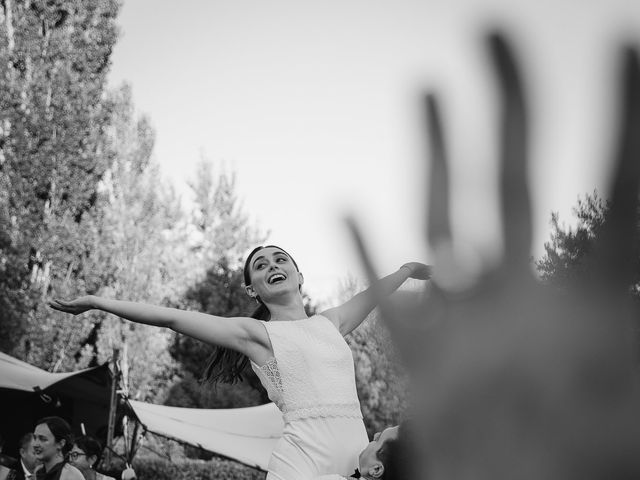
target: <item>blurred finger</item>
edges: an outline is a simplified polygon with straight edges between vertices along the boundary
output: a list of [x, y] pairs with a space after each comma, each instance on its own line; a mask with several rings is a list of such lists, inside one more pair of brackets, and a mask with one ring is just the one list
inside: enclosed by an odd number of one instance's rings
[[500, 162], [501, 176], [500, 183], [504, 246], [504, 264], [507, 268], [528, 269], [531, 247], [532, 227], [530, 197], [527, 179], [527, 115], [522, 82], [511, 47], [502, 35], [495, 33], [488, 38], [490, 53], [493, 60], [502, 99], [502, 109], [500, 127]]
[[387, 298], [380, 290], [377, 273], [373, 265], [370, 255], [362, 237], [360, 230], [355, 221], [352, 217], [347, 217], [346, 222], [355, 244], [362, 264], [369, 281], [370, 287], [376, 299], [380, 312], [388, 325], [392, 335], [403, 336], [397, 331], [396, 324], [396, 316]]
[[375, 293], [378, 300], [382, 300], [383, 299], [378, 290], [378, 277], [367, 249], [365, 245], [359, 228], [356, 223], [355, 219], [352, 217], [347, 217], [345, 221], [350, 232], [354, 242], [363, 267], [364, 269], [372, 289]]
[[638, 185], [640, 174], [640, 65], [637, 49], [629, 47], [622, 51], [620, 78], [621, 82], [619, 106], [619, 127], [616, 156], [612, 183], [611, 204], [600, 241], [594, 253], [599, 266], [599, 275], [605, 283], [627, 286], [631, 281], [635, 265], [637, 238]]
[[438, 104], [435, 95], [429, 94], [426, 98], [427, 124], [429, 135], [431, 167], [427, 202], [428, 201], [427, 236], [430, 247], [434, 250], [451, 245], [451, 238], [449, 196], [448, 162], [443, 130]]

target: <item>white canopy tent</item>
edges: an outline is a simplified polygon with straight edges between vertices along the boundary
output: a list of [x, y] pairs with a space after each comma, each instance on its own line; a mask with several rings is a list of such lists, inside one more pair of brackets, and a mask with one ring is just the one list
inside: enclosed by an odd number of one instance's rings
[[44, 390], [56, 383], [79, 374], [95, 370], [94, 368], [74, 372], [62, 373], [51, 373], [10, 356], [4, 353], [0, 352], [0, 388], [30, 392]]
[[201, 409], [185, 408], [156, 405], [130, 400], [129, 403], [142, 425], [150, 432], [190, 444], [241, 462], [250, 466], [266, 470], [271, 453], [282, 434], [284, 424], [281, 413], [273, 403], [254, 407], [230, 409]]

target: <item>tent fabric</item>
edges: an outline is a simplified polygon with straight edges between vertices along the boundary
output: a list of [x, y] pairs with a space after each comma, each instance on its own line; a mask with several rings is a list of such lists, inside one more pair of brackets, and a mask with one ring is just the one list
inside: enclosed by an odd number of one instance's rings
[[227, 409], [198, 409], [164, 406], [129, 400], [130, 405], [141, 423], [148, 431], [211, 451], [260, 469], [266, 470], [271, 453], [282, 434], [284, 424], [281, 413], [273, 403], [254, 407]]
[[[109, 410], [112, 376], [108, 364], [67, 373], [51, 373], [0, 352], [0, 390], [5, 389], [15, 394], [37, 394], [46, 403], [60, 403], [61, 399], [75, 404], [72, 409], [75, 413], [74, 417], [81, 415], [80, 420], [97, 416], [98, 411], [91, 413], [92, 409]], [[65, 411], [64, 407], [61, 412]]]
[[80, 371], [65, 373], [51, 373], [34, 366], [10, 356], [4, 353], [0, 352], [0, 388], [30, 392], [38, 390], [43, 390], [58, 382], [86, 371], [96, 370], [92, 368]]

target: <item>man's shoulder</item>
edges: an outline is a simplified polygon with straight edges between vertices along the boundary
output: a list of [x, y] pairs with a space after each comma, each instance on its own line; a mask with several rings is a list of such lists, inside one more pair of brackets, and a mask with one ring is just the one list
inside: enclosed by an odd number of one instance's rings
[[8, 455], [1, 453], [0, 454], [0, 466], [6, 467], [10, 469], [13, 469], [20, 465], [19, 464], [17, 459]]

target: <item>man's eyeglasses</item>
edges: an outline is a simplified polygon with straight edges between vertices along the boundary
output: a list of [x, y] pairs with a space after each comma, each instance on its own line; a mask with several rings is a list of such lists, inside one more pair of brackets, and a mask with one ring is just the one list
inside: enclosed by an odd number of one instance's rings
[[75, 461], [77, 460], [79, 456], [86, 456], [86, 454], [81, 452], [73, 451], [68, 454], [70, 460]]

